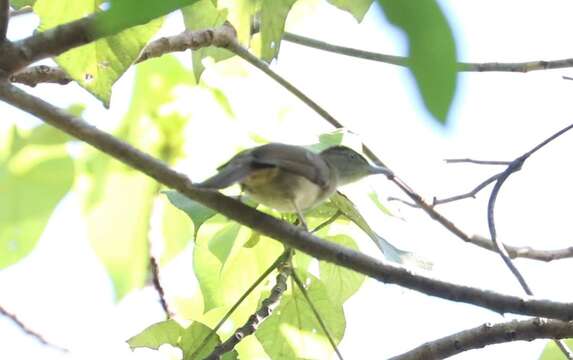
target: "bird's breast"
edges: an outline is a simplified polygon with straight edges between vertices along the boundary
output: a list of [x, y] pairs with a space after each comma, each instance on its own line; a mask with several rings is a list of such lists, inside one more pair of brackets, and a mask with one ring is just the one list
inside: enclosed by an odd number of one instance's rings
[[287, 172], [278, 168], [266, 168], [254, 171], [240, 183], [247, 195], [257, 202], [282, 212], [296, 212], [295, 204], [301, 210], [306, 210], [318, 204], [327, 198], [334, 192], [330, 187], [322, 187], [302, 176]]

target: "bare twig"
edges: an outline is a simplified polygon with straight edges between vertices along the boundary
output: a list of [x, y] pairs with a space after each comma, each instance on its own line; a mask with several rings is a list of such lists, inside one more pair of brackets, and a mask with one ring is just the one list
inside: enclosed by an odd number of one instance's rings
[[[519, 282], [526, 294], [532, 296], [533, 292], [523, 276], [517, 267], [513, 262], [510, 257], [502, 242], [498, 239], [495, 226], [495, 219], [494, 215], [495, 205], [500, 189], [510, 175], [522, 169], [523, 164], [530, 156], [561, 135], [573, 128], [573, 123], [549, 137], [529, 151], [513, 161], [499, 177], [496, 181], [489, 198], [487, 210], [487, 217], [490, 236], [495, 246], [497, 251], [506, 265], [510, 270]], [[571, 352], [563, 342], [557, 340], [557, 345], [568, 359], [573, 359]]]
[[569, 338], [573, 337], [573, 323], [539, 318], [523, 320], [517, 320], [496, 324], [491, 324], [487, 323], [477, 327], [459, 332], [427, 343], [400, 355], [390, 358], [393, 360], [415, 360], [419, 359], [430, 360], [444, 359], [469, 350], [482, 348], [488, 345], [504, 343], [515, 341], [530, 341], [541, 338], [552, 339], [556, 339]]
[[190, 358], [194, 358], [196, 354], [200, 352], [203, 348], [231, 315], [242, 303], [255, 289], [264, 279], [281, 264], [288, 262], [288, 261], [292, 254], [292, 249], [287, 249], [261, 274], [258, 278], [241, 296], [235, 303], [226, 313], [212, 330], [208, 336], [204, 338], [202, 342], [190, 356]]
[[468, 198], [474, 198], [477, 193], [483, 189], [488, 185], [496, 181], [500, 178], [501, 174], [496, 174], [485, 180], [481, 183], [477, 185], [474, 189], [468, 192], [463, 194], [441, 199], [434, 198], [432, 203], [434, 207], [435, 206], [451, 202], [457, 201]]
[[[336, 45], [310, 38], [290, 33], [285, 32], [283, 36], [284, 40], [301, 45], [318, 49], [348, 56], [400, 66], [408, 66], [408, 57], [384, 54], [372, 52]], [[573, 58], [562, 59], [550, 61], [533, 61], [513, 63], [502, 63], [498, 62], [482, 63], [474, 63], [462, 62], [457, 65], [458, 71], [467, 72], [520, 72], [524, 73], [532, 71], [573, 67]]]
[[225, 216], [267, 236], [278, 240], [287, 246], [300, 250], [318, 259], [330, 262], [358, 272], [383, 282], [396, 284], [434, 296], [484, 307], [500, 313], [511, 313], [559, 319], [566, 321], [573, 320], [573, 303], [567, 303], [508, 295], [443, 281], [390, 262], [374, 258], [334, 243], [320, 239], [297, 227], [251, 208], [240, 202], [216, 192], [194, 188], [187, 177], [169, 168], [162, 162], [136, 149], [130, 145], [37, 97], [30, 95], [7, 82], [0, 82], [0, 99], [31, 114], [74, 137], [85, 142], [131, 167], [140, 171], [166, 186], [177, 190], [188, 197], [220, 213]]
[[478, 160], [466, 158], [462, 158], [464, 159], [445, 159], [444, 161], [447, 163], [471, 163], [475, 164], [492, 165], [508, 165], [512, 162], [510, 161], [496, 161]]
[[0, 42], [4, 42], [6, 39], [7, 30], [10, 17], [10, 4], [9, 0], [0, 0]]
[[262, 321], [263, 321], [271, 315], [272, 309], [279, 301], [284, 292], [287, 288], [287, 279], [293, 272], [288, 260], [279, 264], [279, 271], [276, 278], [276, 283], [271, 290], [270, 296], [263, 300], [259, 309], [252, 315], [249, 318], [243, 326], [236, 330], [234, 334], [221, 344], [215, 347], [211, 354], [204, 359], [206, 360], [218, 360], [226, 353], [232, 351], [237, 344], [244, 338], [254, 333]]
[[151, 253], [149, 257], [150, 262], [150, 266], [152, 275], [152, 281], [153, 285], [157, 292], [159, 296], [159, 300], [167, 319], [171, 318], [172, 314], [173, 314], [170, 310], [167, 302], [165, 297], [165, 293], [162, 285], [161, 284], [159, 272], [159, 267], [156, 259]]
[[333, 337], [330, 333], [320, 314], [312, 301], [309, 296], [304, 285], [296, 273], [296, 271], [292, 271], [292, 277], [297, 286], [303, 295], [320, 326], [337, 356], [341, 360], [343, 360], [343, 357], [336, 344]]
[[11, 313], [0, 306], [0, 313], [11, 320], [14, 324], [24, 332], [29, 335], [36, 339], [41, 343], [49, 347], [59, 350], [63, 352], [67, 352], [70, 350], [51, 343], [46, 340], [42, 335], [35, 331], [31, 329], [19, 319], [15, 314]]

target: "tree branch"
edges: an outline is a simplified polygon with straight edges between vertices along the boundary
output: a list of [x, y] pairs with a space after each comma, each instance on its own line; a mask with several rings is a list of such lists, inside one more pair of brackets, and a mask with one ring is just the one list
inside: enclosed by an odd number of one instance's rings
[[186, 176], [171, 169], [162, 162], [136, 149], [130, 145], [37, 97], [30, 95], [5, 81], [0, 83], [0, 99], [31, 114], [74, 137], [87, 143], [120, 161], [140, 171], [166, 186], [172, 188], [235, 221], [251, 228], [286, 245], [304, 252], [318, 259], [327, 261], [361, 273], [383, 282], [397, 284], [430, 295], [454, 301], [463, 302], [481, 306], [500, 313], [511, 313], [559, 319], [567, 321], [573, 320], [573, 303], [566, 303], [507, 295], [463, 285], [454, 284], [419, 273], [401, 266], [371, 257], [331, 242], [320, 239], [297, 227], [251, 208], [240, 202], [214, 191], [195, 189]]
[[[335, 45], [325, 42], [295, 34], [285, 32], [283, 36], [284, 40], [304, 46], [348, 56], [369, 60], [400, 66], [408, 67], [408, 57], [390, 55], [360, 50], [353, 48]], [[492, 62], [488, 63], [474, 63], [462, 62], [457, 65], [458, 71], [463, 72], [520, 72], [524, 73], [532, 71], [573, 67], [573, 58], [548, 61], [534, 61], [511, 63]]]
[[0, 42], [2, 42], [6, 41], [6, 37], [10, 15], [10, 4], [9, 0], [0, 0]]
[[393, 360], [415, 360], [419, 359], [430, 360], [444, 359], [469, 350], [482, 348], [489, 345], [511, 342], [512, 341], [530, 341], [541, 338], [550, 339], [560, 339], [573, 337], [573, 323], [539, 318], [523, 320], [515, 320], [494, 325], [487, 323], [477, 327], [459, 332], [424, 344], [414, 349], [400, 355], [390, 358]]
[[58, 67], [53, 67], [45, 65], [40, 65], [38, 66], [32, 66], [23, 69], [10, 76], [10, 81], [16, 83], [21, 83], [25, 85], [33, 87], [40, 83], [55, 83], [63, 85], [70, 83], [73, 79], [68, 76], [68, 74]]
[[59, 350], [63, 352], [67, 352], [70, 350], [51, 343], [46, 340], [42, 335], [35, 331], [31, 329], [19, 319], [16, 315], [11, 313], [6, 310], [0, 305], [0, 314], [8, 318], [19, 328], [25, 333], [31, 336], [36, 339], [41, 343], [52, 348]]

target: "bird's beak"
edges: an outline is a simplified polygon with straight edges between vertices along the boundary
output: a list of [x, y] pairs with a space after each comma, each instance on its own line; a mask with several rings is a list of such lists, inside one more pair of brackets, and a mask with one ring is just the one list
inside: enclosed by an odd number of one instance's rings
[[379, 174], [383, 174], [387, 176], [393, 176], [393, 175], [392, 171], [391, 171], [385, 167], [381, 166], [378, 166], [370, 165], [369, 170], [369, 174], [372, 175]]

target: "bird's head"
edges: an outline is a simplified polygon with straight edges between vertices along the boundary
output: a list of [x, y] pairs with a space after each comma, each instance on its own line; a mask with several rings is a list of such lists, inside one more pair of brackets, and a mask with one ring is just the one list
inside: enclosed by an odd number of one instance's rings
[[321, 151], [320, 156], [337, 172], [338, 178], [338, 185], [343, 185], [357, 181], [367, 176], [377, 174], [384, 174], [388, 176], [392, 175], [391, 171], [384, 167], [371, 165], [362, 155], [350, 148], [343, 146], [334, 146]]

